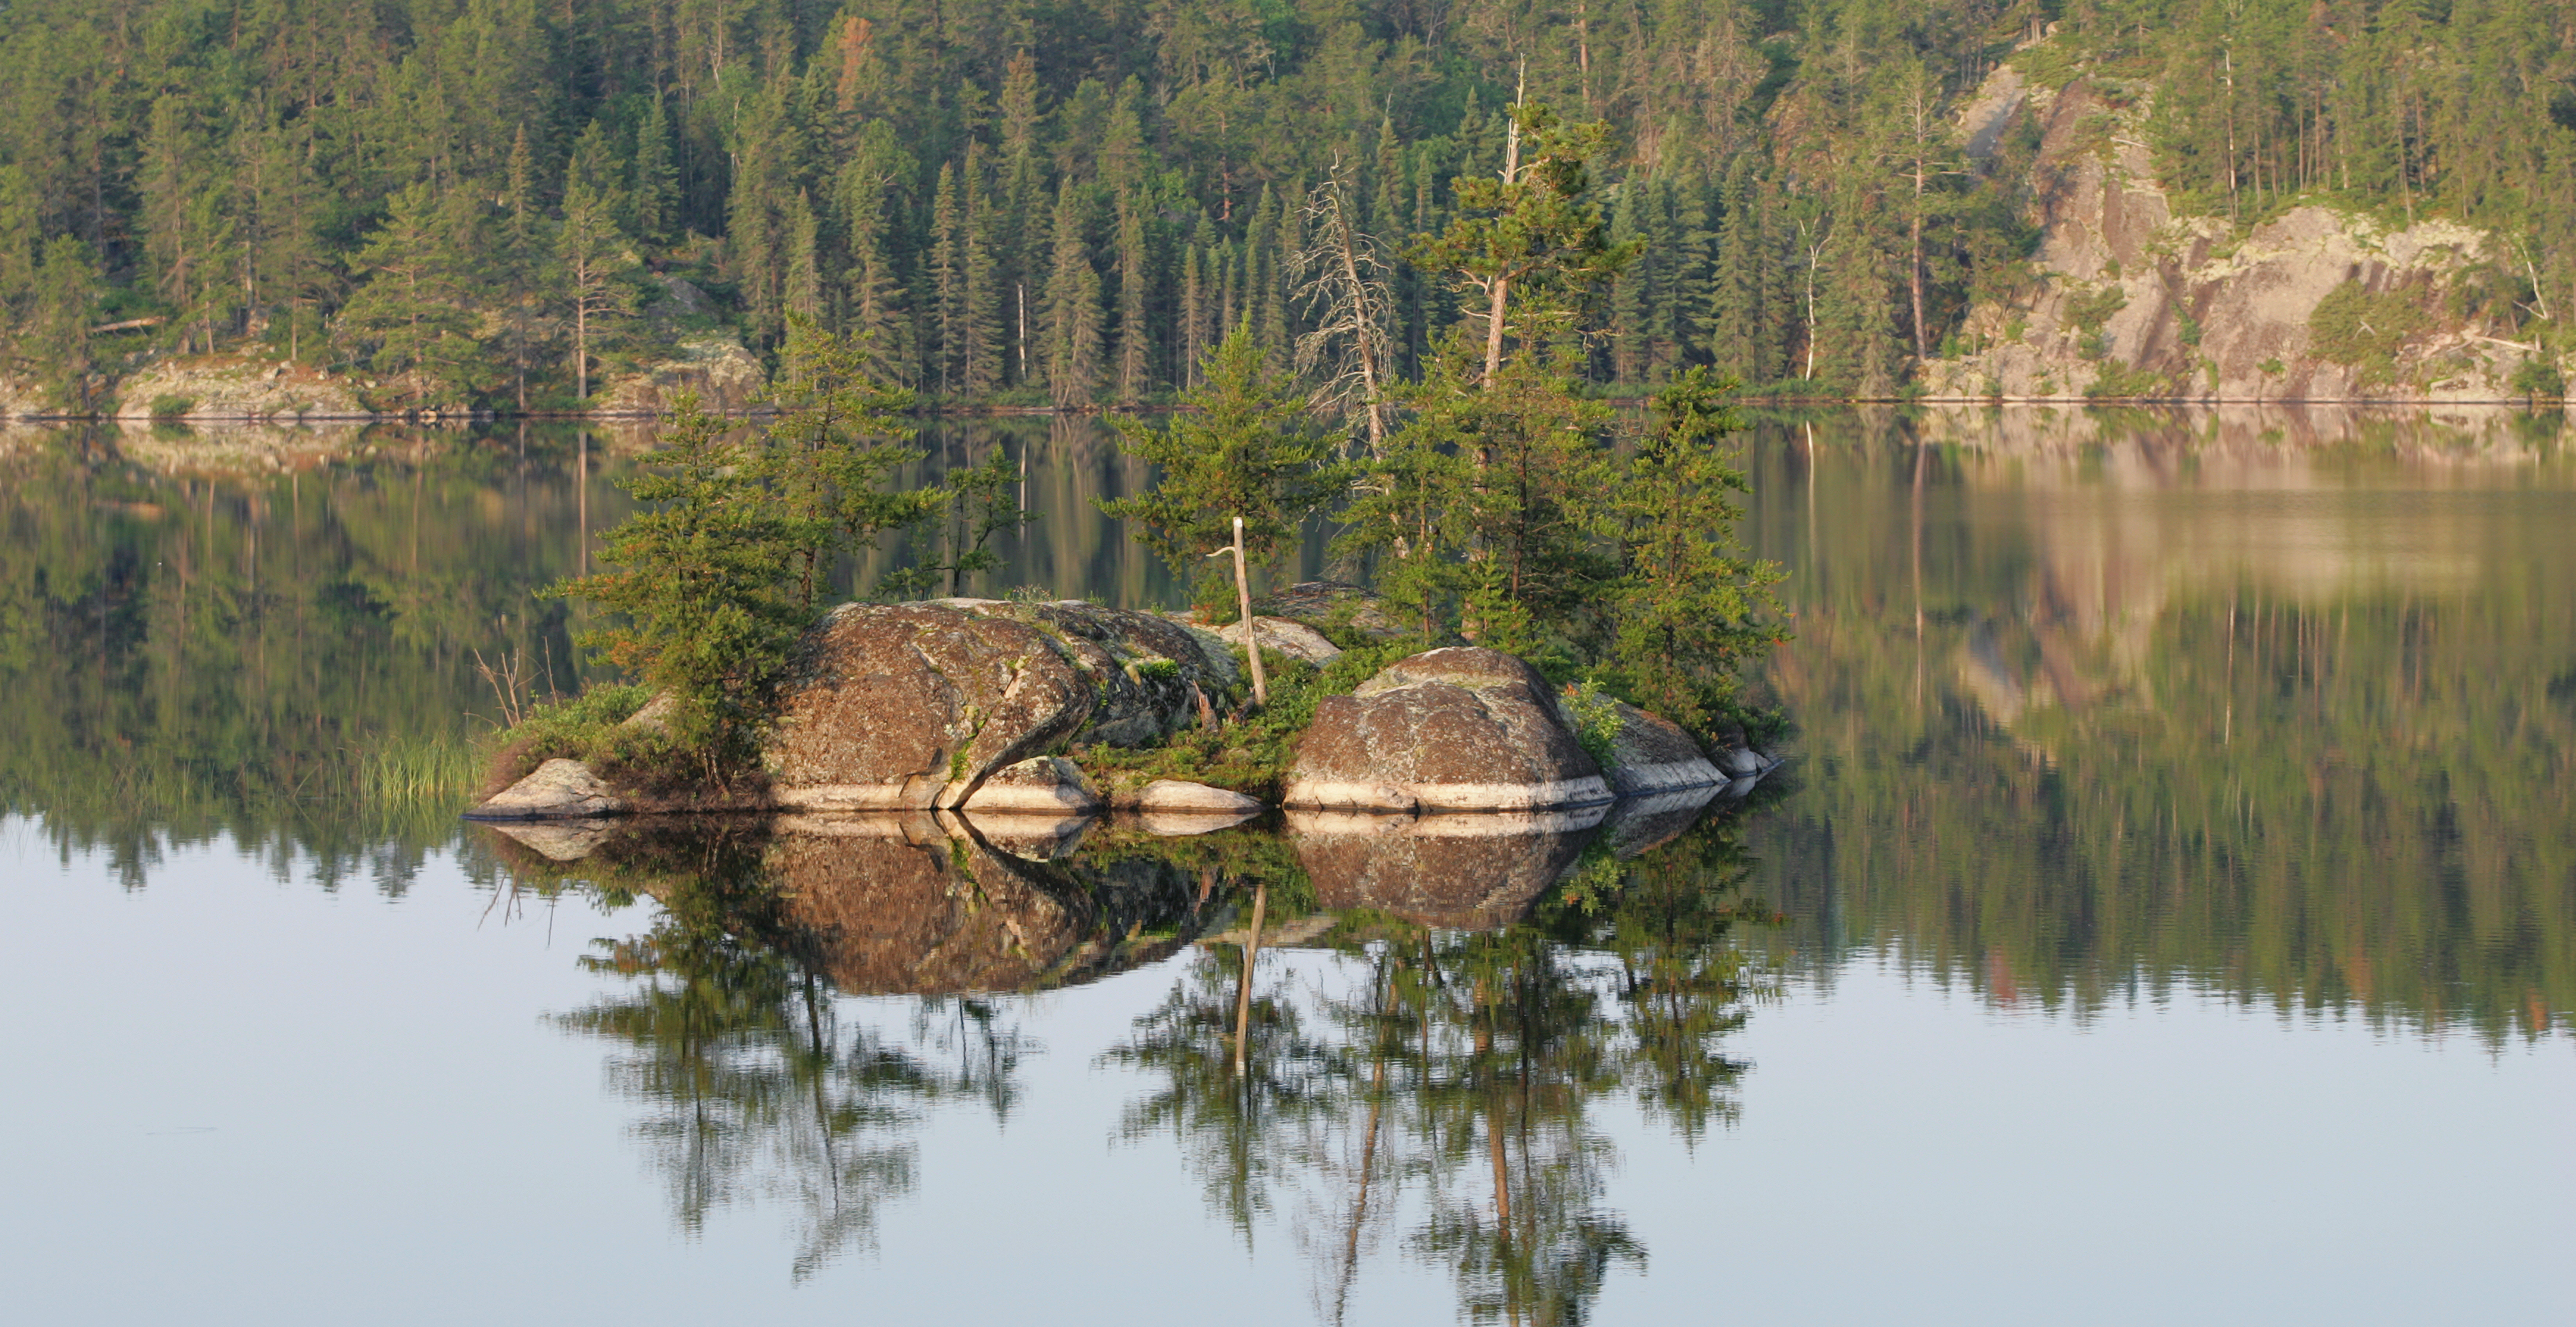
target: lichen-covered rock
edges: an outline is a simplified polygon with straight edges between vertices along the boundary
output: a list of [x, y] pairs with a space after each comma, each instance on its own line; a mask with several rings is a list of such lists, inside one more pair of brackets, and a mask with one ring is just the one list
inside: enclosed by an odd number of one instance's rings
[[161, 358], [124, 379], [116, 388], [117, 398], [109, 413], [126, 420], [165, 417], [196, 419], [292, 417], [308, 419], [366, 417], [372, 414], [350, 380], [295, 364], [242, 355]]
[[1039, 756], [997, 769], [961, 804], [968, 813], [1077, 814], [1097, 810], [1103, 804], [1082, 773], [1072, 762], [1057, 756]]
[[1513, 923], [1577, 858], [1609, 808], [1598, 805], [1565, 811], [1479, 815], [1404, 817], [1342, 812], [1290, 810], [1285, 821], [1301, 863], [1315, 885], [1318, 906], [1327, 910], [1378, 909], [1427, 926], [1484, 929]]
[[615, 793], [589, 766], [571, 759], [557, 758], [545, 761], [533, 771], [467, 813], [469, 818], [491, 820], [587, 818], [622, 814], [630, 809], [629, 802]]
[[1060, 652], [1099, 683], [1098, 703], [1076, 740], [1128, 747], [1158, 741], [1195, 717], [1194, 686], [1213, 696], [1238, 684], [1237, 672], [1226, 644], [1212, 633], [1147, 612], [1107, 608], [1079, 600], [1033, 603], [972, 599], [933, 601], [980, 617], [1018, 622], [1036, 628], [1055, 642]]
[[1457, 647], [1421, 653], [1392, 665], [1348, 695], [1321, 700], [1288, 773], [1285, 801], [1289, 806], [1382, 811], [1444, 810], [1473, 811], [1532, 810], [1607, 802], [1613, 795], [1599, 767], [1564, 726], [1549, 688], [1532, 667], [1507, 653], [1475, 647]]
[[1193, 685], [1221, 690], [1232, 681], [1231, 664], [1188, 629], [1153, 615], [1081, 604], [1026, 605], [974, 599], [899, 605], [842, 605], [808, 634], [764, 756], [774, 802], [812, 811], [959, 807], [997, 770], [1080, 740], [1133, 745], [1174, 731], [1194, 717]]
[[1621, 797], [1643, 796], [1683, 789], [1714, 788], [1727, 780], [1692, 738], [1675, 723], [1621, 702], [1615, 702], [1618, 725], [1611, 739], [1612, 758], [1604, 775], [1612, 790]]
[[746, 413], [758, 405], [766, 390], [766, 377], [757, 358], [729, 336], [682, 340], [672, 356], [632, 372], [612, 376], [594, 399], [590, 414], [646, 416], [668, 412], [682, 392], [695, 392], [701, 409], [720, 414]]

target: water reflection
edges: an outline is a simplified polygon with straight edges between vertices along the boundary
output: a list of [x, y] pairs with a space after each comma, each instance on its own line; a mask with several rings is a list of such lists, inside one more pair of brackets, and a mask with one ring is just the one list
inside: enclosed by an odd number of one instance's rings
[[1772, 671], [1774, 692], [1801, 721], [1806, 791], [1759, 831], [1770, 892], [1797, 918], [1801, 954], [1828, 966], [1847, 945], [1886, 942], [1997, 1000], [2092, 1008], [2181, 981], [2293, 1007], [2361, 1010], [2376, 1018], [2539, 1035], [2576, 1008], [2576, 836], [2566, 764], [2576, 753], [2576, 536], [2559, 421], [2494, 412], [2320, 421], [2313, 410], [2172, 416], [1939, 413], [1882, 427], [1827, 427], [1757, 458], [1762, 552], [1793, 560], [1797, 634]]
[[[1168, 987], [1098, 1059], [1140, 1083], [1119, 1127], [1125, 1141], [1177, 1145], [1211, 1208], [1247, 1239], [1283, 1217], [1311, 1266], [1320, 1310], [1338, 1322], [1363, 1263], [1392, 1240], [1409, 1258], [1446, 1268], [1470, 1317], [1579, 1322], [1606, 1275], [1647, 1255], [1611, 1204], [1615, 1153], [1589, 1114], [1603, 1098], [1629, 1097], [1688, 1140], [1731, 1118], [1741, 1065], [1723, 1047], [1768, 979], [1737, 933], [1771, 916], [1749, 900], [1733, 801], [1702, 816], [1704, 796], [1559, 818], [1482, 816], [1237, 828], [1173, 839], [1127, 824], [1037, 825], [951, 816], [787, 817], [697, 825], [545, 825], [488, 828], [519, 887], [653, 896], [663, 907], [650, 932], [600, 944], [588, 964], [622, 980], [618, 992], [559, 1021], [614, 1045], [610, 1082], [645, 1112], [635, 1131], [666, 1180], [675, 1219], [694, 1232], [718, 1206], [751, 1197], [790, 1201], [801, 1214], [797, 1276], [868, 1244], [885, 1208], [918, 1184], [917, 1123], [943, 1103], [1006, 1117], [1017, 1103], [1028, 994], [1148, 966], [1168, 974]], [[905, 995], [899, 1007], [847, 997]]]

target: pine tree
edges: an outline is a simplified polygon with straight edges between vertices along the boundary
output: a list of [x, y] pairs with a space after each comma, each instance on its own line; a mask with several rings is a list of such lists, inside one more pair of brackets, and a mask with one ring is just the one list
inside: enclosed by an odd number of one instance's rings
[[1047, 380], [1052, 399], [1060, 408], [1088, 403], [1100, 380], [1104, 316], [1100, 276], [1092, 265], [1084, 235], [1084, 212], [1078, 190], [1069, 184], [1059, 189], [1054, 213], [1052, 270], [1046, 288]]
[[936, 366], [929, 378], [944, 397], [954, 391], [969, 313], [965, 275], [965, 220], [953, 165], [943, 162], [938, 173], [932, 213], [932, 247], [928, 273], [934, 316], [931, 344], [932, 363]]
[[959, 357], [962, 383], [968, 393], [978, 395], [998, 390], [1004, 383], [1002, 308], [999, 265], [995, 251], [996, 210], [982, 185], [981, 145], [970, 142], [962, 176], [961, 204], [965, 213], [961, 279], [964, 313]]
[[631, 216], [637, 237], [649, 244], [664, 244], [672, 238], [678, 211], [678, 175], [672, 153], [662, 93], [657, 89], [638, 122], [629, 183]]
[[567, 182], [556, 252], [562, 270], [566, 300], [574, 320], [573, 366], [578, 399], [588, 400], [594, 347], [609, 341], [636, 305], [628, 278], [634, 264], [624, 236], [617, 230], [612, 214], [613, 202], [576, 175]]
[[471, 296], [476, 277], [474, 257], [481, 249], [474, 199], [460, 194], [442, 198], [417, 183], [392, 195], [386, 222], [369, 236], [356, 259], [367, 278], [340, 311], [336, 326], [340, 339], [380, 372], [400, 380], [400, 393], [417, 404], [461, 403], [482, 366], [482, 347], [473, 335], [479, 321]]
[[1132, 190], [1119, 196], [1117, 208], [1117, 260], [1118, 264], [1117, 381], [1120, 400], [1131, 404], [1139, 401], [1152, 389], [1154, 342], [1149, 310], [1149, 271], [1145, 220], [1138, 196]]
[[1303, 523], [1344, 487], [1346, 476], [1331, 460], [1332, 443], [1308, 425], [1302, 402], [1262, 368], [1262, 358], [1243, 326], [1236, 326], [1201, 370], [1203, 385], [1183, 395], [1185, 410], [1158, 426], [1125, 414], [1111, 417], [1124, 451], [1156, 468], [1158, 478], [1150, 492], [1119, 500], [1095, 500], [1104, 514], [1127, 524], [1132, 538], [1157, 553], [1192, 590], [1195, 603], [1222, 616], [1232, 602], [1231, 573], [1206, 555], [1233, 542], [1233, 521], [1242, 519], [1246, 562], [1266, 571], [1296, 552]]

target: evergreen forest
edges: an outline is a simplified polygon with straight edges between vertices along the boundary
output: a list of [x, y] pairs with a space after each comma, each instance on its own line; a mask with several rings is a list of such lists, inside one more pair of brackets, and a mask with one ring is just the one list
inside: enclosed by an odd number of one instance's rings
[[[1381, 389], [1425, 376], [1448, 331], [1480, 315], [1473, 293], [1423, 245], [1469, 217], [1510, 156], [1514, 103], [1545, 104], [1581, 133], [1613, 246], [1639, 255], [1574, 302], [1583, 381], [1650, 388], [1698, 365], [1745, 384], [1828, 396], [1898, 394], [1981, 296], [2004, 298], [2031, 279], [2038, 128], [2026, 114], [1972, 158], [1957, 113], [2006, 61], [2038, 88], [2084, 81], [2135, 107], [2175, 209], [2251, 225], [2305, 201], [2392, 220], [2445, 215], [2492, 231], [2514, 331], [2560, 347], [2551, 315], [2576, 305], [2576, 5], [2538, 0], [1812, 0], [581, 0], [14, 0], [0, 11], [0, 370], [75, 411], [110, 377], [155, 355], [242, 353], [365, 377], [411, 404], [577, 409], [607, 376], [728, 335], [773, 363], [793, 317], [865, 342], [879, 372], [933, 403], [1116, 406], [1183, 394], [1228, 330], [1245, 328], [1269, 369], [1330, 392], [1359, 342], [1382, 348]], [[1354, 310], [1335, 272], [1370, 291]]]

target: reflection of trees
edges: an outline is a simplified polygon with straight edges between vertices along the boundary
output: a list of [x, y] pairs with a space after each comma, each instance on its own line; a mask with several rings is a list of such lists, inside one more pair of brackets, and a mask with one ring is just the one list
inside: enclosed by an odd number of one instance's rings
[[1591, 1117], [1595, 1102], [1625, 1091], [1688, 1137], [1731, 1115], [1727, 1093], [1743, 1070], [1719, 1048], [1760, 986], [1733, 937], [1745, 867], [1729, 821], [1715, 820], [1625, 863], [1596, 848], [1525, 922], [1486, 932], [1437, 931], [1367, 908], [1341, 914], [1318, 940], [1331, 970], [1325, 991], [1307, 992], [1277, 976], [1256, 983], [1245, 1073], [1235, 1074], [1231, 1036], [1242, 946], [1208, 945], [1106, 1061], [1141, 1071], [1152, 1085], [1123, 1122], [1128, 1138], [1173, 1135], [1214, 1206], [1245, 1232], [1289, 1190], [1298, 1191], [1297, 1232], [1316, 1268], [1320, 1313], [1341, 1321], [1360, 1265], [1399, 1221], [1412, 1255], [1451, 1268], [1469, 1317], [1523, 1324], [1581, 1322], [1613, 1266], [1643, 1263], [1645, 1250], [1605, 1201], [1614, 1148]]
[[561, 1018], [563, 1025], [622, 1045], [608, 1072], [617, 1088], [649, 1110], [636, 1129], [668, 1182], [675, 1215], [693, 1233], [717, 1207], [754, 1197], [786, 1200], [802, 1213], [795, 1275], [809, 1276], [847, 1249], [872, 1245], [880, 1206], [914, 1187], [916, 1146], [903, 1132], [933, 1102], [949, 1099], [981, 1100], [1002, 1116], [1015, 1101], [1017, 1064], [1031, 1046], [988, 1002], [961, 996], [931, 997], [918, 1005], [914, 1044], [903, 1045], [845, 1016], [819, 974], [819, 958], [782, 919], [762, 868], [759, 836], [718, 837], [684, 846], [697, 860], [655, 864], [678, 884], [662, 891], [665, 913], [650, 934], [602, 943], [587, 965], [631, 980], [625, 991]]
[[[1771, 679], [1800, 723], [1809, 787], [1764, 828], [1771, 893], [1811, 929], [1800, 948], [1827, 955], [1852, 940], [1889, 941], [2004, 1000], [2064, 1001], [2080, 1011], [2176, 978], [2293, 1006], [2346, 1008], [2433, 1025], [2465, 1019], [2491, 1035], [2550, 1027], [2576, 1005], [2576, 799], [2563, 772], [2576, 750], [2576, 543], [2564, 518], [2565, 467], [2545, 460], [2512, 481], [2537, 492], [2434, 493], [2469, 472], [2350, 449], [2327, 457], [2130, 435], [2123, 424], [2097, 452], [2005, 456], [1906, 446], [1828, 426], [1819, 454], [1763, 449], [1756, 485], [1766, 552], [1801, 554], [1797, 638], [1776, 657]], [[1918, 540], [1923, 574], [1920, 617], [1905, 584]], [[1926, 475], [1918, 530], [1911, 471], [1920, 456]]]

